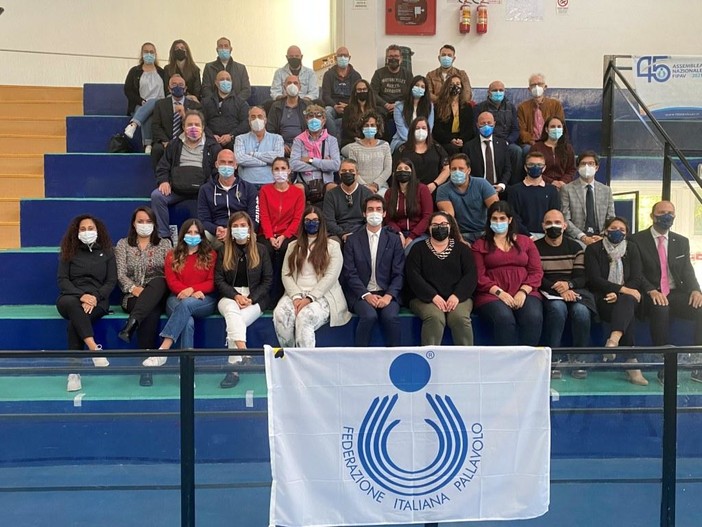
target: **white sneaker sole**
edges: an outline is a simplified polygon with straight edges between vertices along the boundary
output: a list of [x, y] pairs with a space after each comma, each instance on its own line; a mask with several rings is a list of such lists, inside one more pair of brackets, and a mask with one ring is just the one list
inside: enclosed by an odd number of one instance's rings
[[142, 365], [146, 367], [159, 367], [164, 365], [167, 361], [167, 357], [149, 357], [143, 361]]

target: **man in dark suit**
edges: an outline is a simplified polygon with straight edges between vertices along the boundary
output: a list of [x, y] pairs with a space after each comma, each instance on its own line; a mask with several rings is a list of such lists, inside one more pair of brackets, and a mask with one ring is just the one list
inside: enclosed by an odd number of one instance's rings
[[379, 318], [383, 327], [387, 346], [396, 346], [400, 344], [399, 300], [402, 287], [405, 261], [404, 251], [399, 236], [386, 228], [382, 228], [382, 223], [386, 213], [386, 204], [384, 199], [376, 194], [365, 198], [363, 205], [363, 213], [366, 220], [366, 228], [358, 230], [348, 237], [344, 249], [344, 260], [342, 276], [342, 285], [350, 310], [358, 315], [359, 320], [356, 332], [355, 346], [364, 347], [369, 345], [372, 330]]
[[511, 162], [509, 156], [509, 147], [506, 141], [493, 135], [495, 127], [495, 119], [492, 113], [485, 111], [478, 116], [477, 123], [479, 135], [466, 143], [463, 148], [463, 152], [468, 155], [471, 163], [471, 177], [484, 177], [495, 189], [498, 193], [502, 193], [511, 182], [512, 173]]
[[[152, 127], [153, 141], [151, 153], [152, 166], [155, 170], [170, 140], [178, 137], [183, 131], [182, 123], [187, 110], [196, 109], [201, 109], [200, 103], [186, 97], [186, 82], [180, 74], [173, 74], [169, 80], [169, 87], [170, 95], [156, 103], [152, 117]], [[179, 117], [173, 118], [177, 111]]]
[[[702, 294], [690, 260], [689, 239], [671, 231], [675, 216], [675, 207], [670, 201], [660, 201], [653, 206], [651, 217], [654, 223], [651, 227], [632, 236], [632, 240], [636, 243], [640, 250], [643, 267], [642, 294], [644, 311], [649, 317], [652, 340], [655, 346], [669, 345], [669, 316], [674, 316], [694, 320], [696, 325], [693, 345], [702, 345]], [[702, 383], [702, 370], [694, 370], [692, 374], [692, 380]]]

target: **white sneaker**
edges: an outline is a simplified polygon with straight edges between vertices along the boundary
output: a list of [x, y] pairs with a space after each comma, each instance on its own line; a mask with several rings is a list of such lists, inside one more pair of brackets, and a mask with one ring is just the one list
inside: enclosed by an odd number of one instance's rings
[[148, 367], [158, 367], [162, 366], [166, 363], [167, 359], [167, 357], [149, 357], [143, 361], [142, 365]]
[[150, 155], [152, 151], [152, 145], [146, 145], [144, 151], [145, 154], [149, 154]]
[[82, 389], [81, 376], [78, 374], [69, 374], [67, 381], [67, 391], [70, 392], [80, 391]]
[[[104, 357], [92, 357], [92, 360], [95, 367], [105, 367], [109, 366], [109, 361]], [[93, 351], [101, 351], [102, 349], [102, 345], [98, 344], [97, 343], [96, 349]]]
[[228, 363], [231, 364], [241, 364], [243, 361], [243, 356], [237, 355], [233, 355], [228, 357]]
[[134, 122], [130, 122], [127, 126], [124, 131], [124, 135], [130, 139], [132, 139], [137, 129], [137, 124]]

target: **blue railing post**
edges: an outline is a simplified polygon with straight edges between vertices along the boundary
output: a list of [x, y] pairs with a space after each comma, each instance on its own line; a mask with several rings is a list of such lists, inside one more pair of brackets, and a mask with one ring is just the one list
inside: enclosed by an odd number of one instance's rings
[[182, 527], [195, 527], [195, 451], [194, 428], [194, 359], [191, 353], [180, 356], [180, 416], [181, 438], [181, 523]]

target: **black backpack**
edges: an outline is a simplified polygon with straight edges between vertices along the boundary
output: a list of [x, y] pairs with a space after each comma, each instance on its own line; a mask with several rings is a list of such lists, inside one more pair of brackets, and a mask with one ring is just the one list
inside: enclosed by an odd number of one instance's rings
[[132, 153], [133, 149], [130, 140], [122, 133], [117, 133], [111, 137], [108, 147], [108, 153]]

